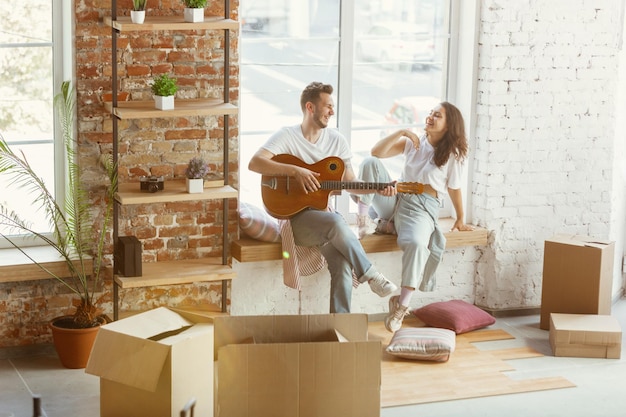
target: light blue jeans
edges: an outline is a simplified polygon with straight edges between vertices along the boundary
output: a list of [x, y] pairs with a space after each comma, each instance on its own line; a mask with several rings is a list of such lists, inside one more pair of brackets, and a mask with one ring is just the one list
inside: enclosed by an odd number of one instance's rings
[[353, 270], [359, 282], [363, 283], [376, 276], [377, 271], [368, 259], [362, 246], [355, 234], [340, 214], [334, 212], [309, 209], [297, 214], [290, 219], [296, 245], [307, 247], [317, 246], [326, 260], [331, 277], [330, 300], [330, 313], [350, 313], [351, 297], [353, 286]]
[[[402, 287], [418, 288], [422, 291], [433, 291], [435, 284], [435, 274], [445, 249], [445, 237], [439, 228], [437, 222], [440, 203], [438, 199], [428, 194], [398, 194], [395, 199], [375, 194], [357, 195], [361, 202], [370, 205], [370, 216], [394, 221], [396, 231], [398, 236], [397, 243], [403, 252], [402, 259]], [[367, 182], [391, 182], [390, 175], [380, 159], [373, 157], [369, 157], [364, 160], [360, 168], [359, 178]]]

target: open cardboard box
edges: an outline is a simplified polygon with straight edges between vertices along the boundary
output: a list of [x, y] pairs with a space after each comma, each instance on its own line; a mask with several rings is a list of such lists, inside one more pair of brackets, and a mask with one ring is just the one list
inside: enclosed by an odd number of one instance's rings
[[213, 317], [162, 307], [102, 326], [99, 331], [85, 371], [100, 377], [100, 416], [105, 417], [134, 416], [171, 417], [179, 416], [180, 412], [191, 398], [196, 398], [195, 414], [199, 416], [213, 416], [214, 406]]
[[291, 417], [343, 417], [347, 416], [376, 417], [380, 415], [381, 365], [382, 348], [381, 341], [367, 341], [367, 314], [326, 314], [322, 315], [252, 316], [215, 317], [215, 353], [217, 377], [216, 415], [226, 417], [254, 416]]

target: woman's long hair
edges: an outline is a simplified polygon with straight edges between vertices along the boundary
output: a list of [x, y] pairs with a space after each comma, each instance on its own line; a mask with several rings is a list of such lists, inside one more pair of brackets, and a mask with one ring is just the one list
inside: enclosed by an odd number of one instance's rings
[[466, 156], [468, 151], [468, 142], [466, 137], [463, 116], [457, 107], [448, 102], [443, 102], [439, 104], [445, 109], [447, 130], [443, 137], [436, 146], [433, 159], [436, 166], [440, 167], [444, 165], [452, 154], [459, 161], [463, 160]]

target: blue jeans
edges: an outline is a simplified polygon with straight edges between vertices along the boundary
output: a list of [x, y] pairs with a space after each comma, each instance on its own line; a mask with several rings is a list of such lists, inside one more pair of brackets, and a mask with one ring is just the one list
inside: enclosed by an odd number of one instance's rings
[[[391, 198], [375, 194], [357, 195], [362, 203], [370, 205], [370, 212], [374, 210], [372, 217], [393, 220], [398, 237], [397, 242], [403, 252], [402, 259], [402, 287], [418, 288], [422, 291], [433, 291], [435, 284], [435, 273], [441, 261], [445, 247], [446, 240], [438, 225], [438, 215], [440, 204], [438, 199], [428, 194], [398, 194], [396, 198]], [[379, 158], [369, 157], [364, 160], [360, 168], [359, 179], [368, 182], [391, 182], [390, 175]]]
[[374, 276], [377, 272], [368, 259], [361, 244], [342, 216], [335, 212], [307, 209], [290, 218], [295, 244], [306, 247], [317, 246], [326, 260], [331, 278], [330, 301], [330, 313], [349, 313], [350, 309], [353, 284], [353, 271], [358, 278], [359, 282], [365, 282]]

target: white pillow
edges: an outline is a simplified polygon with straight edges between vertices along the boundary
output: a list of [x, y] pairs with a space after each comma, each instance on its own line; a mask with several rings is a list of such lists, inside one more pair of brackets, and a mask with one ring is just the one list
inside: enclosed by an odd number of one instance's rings
[[402, 328], [395, 332], [389, 344], [386, 349], [386, 352], [392, 355], [408, 359], [433, 361], [444, 362], [448, 360], [451, 354], [455, 349], [456, 336], [455, 332], [447, 329], [424, 327], [419, 328]]
[[269, 215], [262, 209], [251, 204], [240, 202], [239, 211], [239, 225], [241, 230], [247, 235], [255, 239], [268, 242], [280, 242], [281, 239], [278, 221]]

